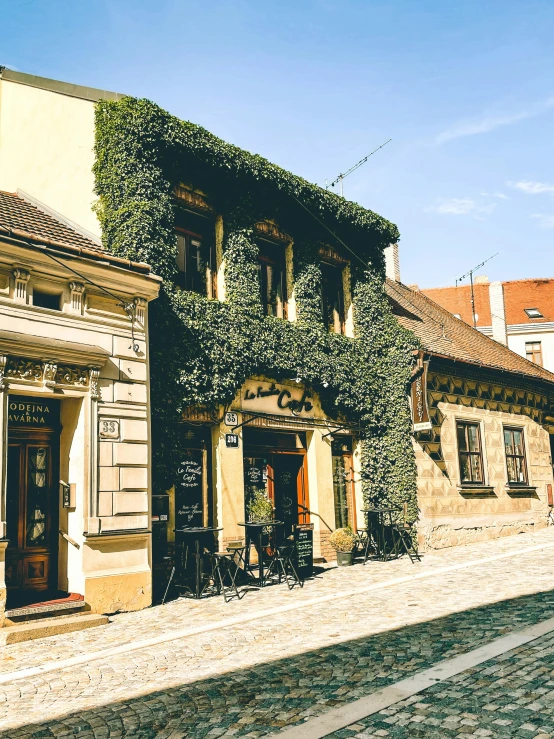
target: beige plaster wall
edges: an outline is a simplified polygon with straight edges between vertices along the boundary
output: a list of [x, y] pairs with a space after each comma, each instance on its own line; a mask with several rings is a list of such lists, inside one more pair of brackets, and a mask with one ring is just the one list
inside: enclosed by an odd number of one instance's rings
[[[541, 393], [452, 376], [430, 373], [427, 387], [433, 431], [416, 433], [415, 449], [418, 473], [418, 499], [420, 510], [418, 526], [420, 548], [439, 548], [497, 537], [545, 526], [548, 509], [546, 502], [546, 485], [553, 483], [548, 430], [541, 425], [542, 412], [547, 400]], [[492, 490], [471, 491], [461, 487], [456, 432], [456, 420], [472, 420], [480, 424], [484, 456], [485, 482]], [[503, 435], [504, 424], [524, 428], [530, 489], [521, 491], [508, 487]]]
[[[38, 376], [6, 375], [3, 398], [10, 394], [40, 397], [55, 397], [61, 401], [60, 478], [76, 486], [76, 506], [65, 510], [60, 499], [59, 528], [73, 540], [73, 544], [60, 536], [57, 567], [59, 587], [84, 595], [89, 606], [96, 612], [136, 609], [151, 603], [150, 480], [150, 453], [147, 330], [147, 301], [156, 297], [159, 283], [154, 279], [81, 260], [70, 265], [81, 273], [85, 285], [83, 306], [72, 310], [70, 301], [64, 300], [63, 310], [56, 311], [32, 306], [34, 284], [54, 286], [65, 295], [76, 275], [48, 261], [45, 254], [0, 243], [0, 327], [42, 340], [45, 349], [30, 357], [31, 366], [40, 368]], [[119, 311], [117, 298], [103, 298], [101, 311], [92, 298], [101, 294], [87, 279], [104, 286], [128, 300], [138, 299], [139, 308], [132, 335], [129, 320]], [[84, 384], [77, 379], [47, 383], [43, 368], [43, 356], [47, 352], [49, 362], [81, 368], [87, 378]], [[29, 273], [25, 296], [15, 300], [13, 269], [23, 266]], [[5, 515], [5, 470], [3, 454], [0, 459], [0, 519]], [[14, 356], [27, 357], [28, 346], [24, 341], [16, 352], [0, 339], [0, 355]], [[0, 446], [4, 451], [7, 441], [7, 427], [0, 423]], [[0, 557], [0, 609], [4, 584], [4, 567]], [[98, 388], [93, 380], [94, 372], [91, 367], [100, 366]]]
[[100, 236], [100, 226], [91, 208], [94, 199], [93, 184], [94, 106], [92, 102], [0, 79], [0, 190], [14, 192], [21, 189], [97, 236]]

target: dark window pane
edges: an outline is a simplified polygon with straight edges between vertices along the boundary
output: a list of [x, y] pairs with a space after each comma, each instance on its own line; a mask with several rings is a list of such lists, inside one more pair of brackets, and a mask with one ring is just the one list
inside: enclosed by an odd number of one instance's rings
[[468, 451], [466, 437], [466, 426], [462, 424], [457, 425], [458, 447], [460, 452]]

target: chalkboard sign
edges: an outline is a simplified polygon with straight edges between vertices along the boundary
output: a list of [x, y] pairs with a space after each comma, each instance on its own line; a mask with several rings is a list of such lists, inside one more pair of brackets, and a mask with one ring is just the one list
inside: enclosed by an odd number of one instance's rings
[[188, 450], [183, 456], [177, 472], [177, 480], [175, 488], [175, 528], [178, 529], [203, 525], [203, 450]]
[[313, 577], [313, 534], [314, 524], [299, 524], [294, 527], [294, 535], [296, 546], [296, 568], [300, 579], [304, 580]]

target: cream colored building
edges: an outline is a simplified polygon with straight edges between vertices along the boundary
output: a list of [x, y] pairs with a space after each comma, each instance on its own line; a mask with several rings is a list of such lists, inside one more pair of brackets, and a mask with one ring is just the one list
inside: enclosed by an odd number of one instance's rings
[[427, 407], [421, 411], [425, 421], [413, 431], [418, 473], [418, 500], [420, 511], [418, 526], [420, 547], [424, 549], [458, 545], [536, 529], [548, 525], [553, 503], [553, 478], [552, 455], [554, 427], [554, 375], [469, 326], [420, 292], [412, 290], [396, 280], [387, 280], [387, 290], [399, 321], [417, 335], [422, 345], [419, 379]]
[[146, 266], [106, 254], [96, 241], [45, 206], [22, 195], [1, 192], [0, 203], [0, 624], [4, 617], [7, 596], [7, 615], [21, 607], [52, 598], [64, 600], [68, 593], [95, 612], [141, 609], [151, 603], [150, 465], [148, 355], [147, 342], [148, 302], [157, 297], [159, 281]]

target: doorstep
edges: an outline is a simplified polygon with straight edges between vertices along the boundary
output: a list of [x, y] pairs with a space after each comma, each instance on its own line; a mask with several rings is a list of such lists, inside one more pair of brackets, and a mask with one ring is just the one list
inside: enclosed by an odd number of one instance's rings
[[0, 646], [8, 645], [41, 638], [84, 630], [109, 623], [108, 617], [104, 615], [85, 613], [54, 617], [50, 617], [33, 621], [26, 621], [21, 623], [0, 628]]

